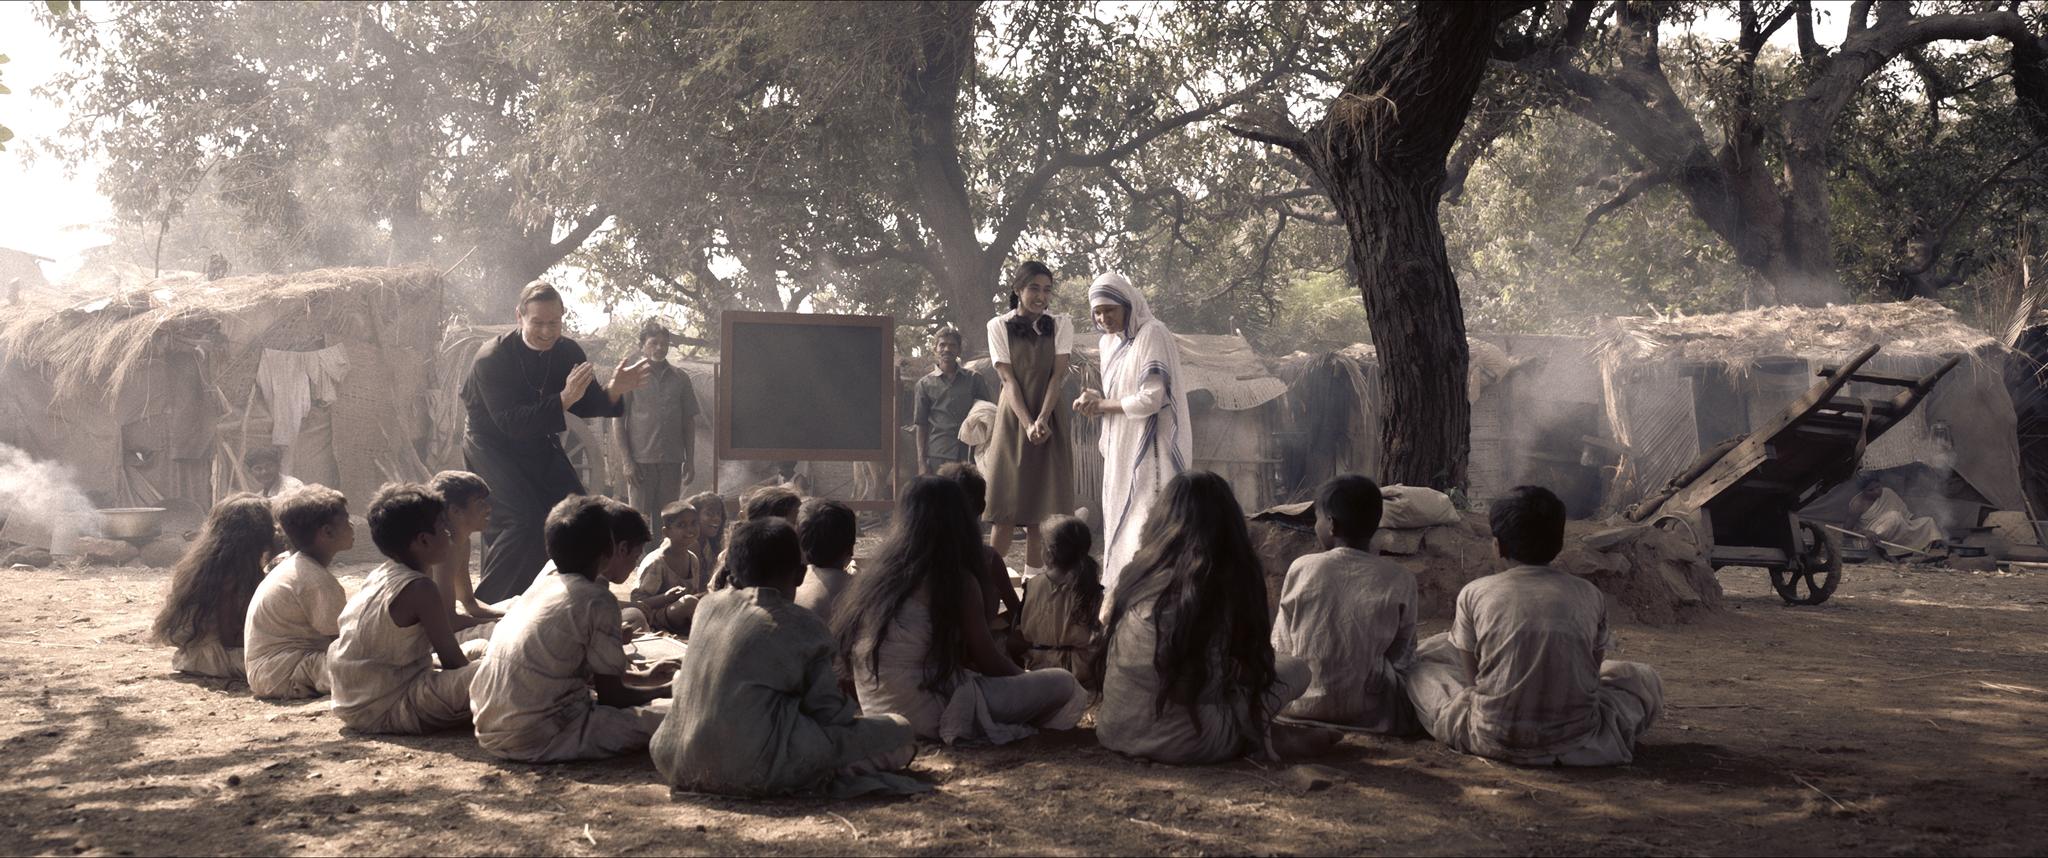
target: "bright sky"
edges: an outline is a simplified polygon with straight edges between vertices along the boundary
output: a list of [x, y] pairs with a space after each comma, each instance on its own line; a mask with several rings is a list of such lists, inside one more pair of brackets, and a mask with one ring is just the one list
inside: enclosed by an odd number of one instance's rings
[[[32, 152], [59, 132], [68, 117], [64, 111], [32, 93], [67, 66], [56, 39], [33, 17], [34, 2], [0, 2], [0, 52], [11, 59], [0, 67], [0, 80], [13, 94], [0, 95], [0, 124], [12, 129], [16, 137], [0, 155], [0, 187], [10, 205], [0, 206], [0, 246], [31, 252], [58, 260], [44, 265], [52, 280], [61, 280], [77, 266], [80, 252], [109, 240], [97, 226], [112, 218], [111, 206], [97, 191], [98, 165], [86, 163], [73, 172], [57, 159]], [[1817, 36], [1823, 45], [1838, 45], [1845, 32], [1847, 2], [1817, 2]], [[1701, 21], [1700, 32], [1713, 38], [1733, 38], [1736, 29], [1733, 19], [1723, 14]], [[593, 321], [599, 310], [588, 305], [572, 309], [572, 324]], [[1789, 48], [1795, 45], [1794, 28], [1788, 25], [1775, 36], [1774, 43]], [[87, 2], [84, 14], [91, 16], [105, 13], [100, 2]]]

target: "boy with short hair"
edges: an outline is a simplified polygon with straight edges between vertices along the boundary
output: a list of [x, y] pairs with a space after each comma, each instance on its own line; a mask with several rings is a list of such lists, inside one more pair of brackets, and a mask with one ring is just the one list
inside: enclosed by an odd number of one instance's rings
[[248, 681], [253, 695], [260, 699], [293, 699], [319, 697], [329, 691], [328, 648], [339, 635], [339, 618], [348, 597], [330, 569], [334, 556], [354, 545], [354, 529], [349, 519], [346, 498], [336, 490], [314, 484], [281, 496], [274, 504], [276, 521], [294, 550], [269, 571], [255, 591], [245, 620], [244, 640]]
[[252, 491], [265, 498], [276, 498], [304, 486], [300, 480], [283, 472], [281, 464], [282, 453], [277, 447], [261, 446], [250, 449], [244, 454], [243, 463], [252, 483]]
[[452, 543], [445, 501], [425, 485], [393, 483], [381, 487], [370, 503], [367, 516], [373, 542], [389, 560], [377, 568], [341, 612], [337, 640], [328, 648], [333, 710], [343, 724], [366, 733], [423, 734], [459, 725], [469, 718], [469, 682], [477, 667], [462, 654], [454, 632], [477, 621], [451, 615], [427, 570], [444, 561]]
[[796, 527], [805, 561], [809, 568], [808, 574], [795, 592], [794, 602], [816, 615], [829, 627], [832, 622], [834, 607], [853, 578], [846, 570], [852, 559], [857, 538], [857, 518], [849, 506], [837, 501], [814, 498], [805, 501], [799, 511]]
[[641, 515], [626, 504], [600, 497], [572, 496], [557, 504], [546, 519], [543, 536], [556, 570], [539, 577], [502, 620], [470, 691], [478, 743], [499, 758], [536, 763], [610, 758], [643, 749], [662, 720], [663, 710], [645, 705], [669, 694], [668, 688], [629, 688], [628, 679], [636, 674], [620, 640], [621, 609], [609, 586], [624, 582], [651, 536]]
[[615, 433], [627, 465], [632, 504], [651, 520], [682, 495], [682, 488], [694, 479], [695, 424], [699, 409], [693, 384], [688, 374], [668, 362], [673, 335], [659, 322], [649, 319], [638, 334], [639, 351], [650, 368], [644, 387], [621, 398], [623, 413], [615, 422]]
[[442, 496], [447, 505], [453, 540], [446, 561], [436, 564], [433, 575], [451, 615], [462, 615], [486, 622], [473, 627], [469, 635], [457, 635], [460, 640], [488, 638], [490, 622], [502, 618], [503, 613], [482, 604], [476, 599], [469, 571], [472, 539], [487, 527], [491, 510], [490, 489], [481, 477], [469, 471], [449, 470], [436, 473], [430, 481], [431, 488]]
[[701, 570], [701, 562], [692, 549], [697, 543], [697, 530], [701, 515], [687, 501], [674, 501], [662, 511], [662, 531], [665, 539], [658, 549], [640, 561], [633, 578], [634, 583], [629, 605], [622, 610], [627, 624], [637, 630], [683, 635], [688, 633], [690, 618], [707, 584]]
[[1283, 717], [1390, 735], [1411, 735], [1420, 729], [1399, 677], [1409, 666], [1414, 654], [1418, 593], [1414, 576], [1398, 563], [1371, 553], [1368, 547], [1380, 521], [1384, 505], [1379, 485], [1367, 477], [1347, 474], [1328, 481], [1319, 490], [1315, 505], [1317, 539], [1324, 551], [1296, 559], [1284, 578], [1271, 639], [1276, 655], [1300, 659], [1310, 667], [1308, 690], [1279, 713]]
[[1491, 505], [1488, 519], [1501, 555], [1515, 566], [1472, 582], [1460, 590], [1452, 631], [1425, 640], [1405, 681], [1418, 716], [1431, 735], [1456, 750], [1515, 764], [1589, 766], [1631, 763], [1635, 741], [1661, 714], [1663, 695], [1660, 677], [1648, 664], [1602, 660], [1610, 642], [1603, 594], [1593, 584], [1547, 565], [1562, 550], [1566, 515], [1564, 504], [1546, 488], [1522, 485]]
[[772, 517], [737, 524], [728, 547], [733, 587], [709, 594], [697, 609], [695, 641], [675, 680], [675, 704], [656, 732], [649, 748], [657, 769], [672, 789], [754, 797], [818, 790], [837, 797], [928, 790], [930, 786], [890, 773], [908, 765], [915, 752], [915, 737], [907, 720], [899, 715], [860, 717], [858, 705], [841, 691], [833, 667], [839, 648], [824, 623], [789, 600], [805, 574], [798, 533], [784, 520]]

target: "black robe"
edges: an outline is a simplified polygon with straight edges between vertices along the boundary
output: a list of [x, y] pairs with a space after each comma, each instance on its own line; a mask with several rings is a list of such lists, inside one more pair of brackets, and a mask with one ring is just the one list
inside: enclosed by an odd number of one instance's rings
[[[497, 602], [522, 593], [548, 560], [542, 530], [547, 513], [562, 499], [585, 490], [561, 446], [560, 435], [568, 427], [559, 399], [572, 368], [588, 359], [576, 341], [562, 337], [545, 353], [529, 348], [515, 329], [483, 345], [460, 392], [468, 414], [463, 453], [468, 467], [490, 486], [491, 514], [482, 537], [483, 567], [475, 592], [481, 602]], [[568, 412], [581, 417], [617, 417], [622, 409], [595, 380]]]

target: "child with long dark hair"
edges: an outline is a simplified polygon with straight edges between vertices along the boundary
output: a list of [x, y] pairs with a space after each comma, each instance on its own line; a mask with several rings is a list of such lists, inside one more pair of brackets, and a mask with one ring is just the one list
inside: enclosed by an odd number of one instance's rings
[[1025, 581], [1020, 627], [1029, 648], [1025, 656], [1026, 668], [1059, 667], [1074, 673], [1084, 688], [1099, 689], [1100, 684], [1094, 670], [1096, 638], [1101, 626], [1099, 616], [1103, 595], [1100, 564], [1090, 555], [1092, 531], [1083, 520], [1064, 515], [1047, 518], [1040, 529], [1045, 533], [1046, 572]]
[[240, 680], [246, 679], [243, 647], [247, 609], [263, 577], [272, 552], [275, 529], [268, 500], [252, 493], [236, 493], [212, 508], [198, 536], [176, 566], [166, 602], [152, 626], [152, 641], [176, 647], [172, 662], [174, 670], [193, 675]]
[[1214, 763], [1254, 752], [1273, 756], [1272, 716], [1306, 689], [1310, 673], [1302, 662], [1274, 655], [1263, 572], [1232, 490], [1226, 480], [1210, 472], [1190, 471], [1171, 479], [1145, 521], [1141, 548], [1118, 581], [1105, 634], [1108, 644], [1097, 658], [1104, 692], [1096, 718], [1098, 738], [1104, 746], [1123, 753], [1176, 764]]
[[1031, 735], [1037, 727], [1067, 729], [1076, 725], [1088, 701], [1072, 674], [1059, 668], [1025, 672], [1002, 651], [989, 631], [977, 568], [982, 560], [979, 537], [965, 495], [954, 480], [920, 476], [904, 490], [892, 530], [877, 551], [872, 567], [863, 570], [835, 612], [835, 629], [865, 714], [895, 713], [907, 718], [920, 737], [952, 742], [964, 739], [1003, 743]]

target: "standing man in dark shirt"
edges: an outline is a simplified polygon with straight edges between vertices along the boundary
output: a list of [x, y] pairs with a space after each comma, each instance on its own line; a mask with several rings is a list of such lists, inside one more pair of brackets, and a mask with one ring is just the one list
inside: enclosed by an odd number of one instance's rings
[[933, 340], [936, 368], [918, 381], [915, 390], [913, 418], [916, 445], [919, 452], [919, 475], [927, 475], [950, 463], [971, 461], [972, 449], [958, 439], [958, 430], [977, 401], [994, 401], [986, 381], [978, 374], [961, 367], [962, 333], [949, 326], [935, 334]]
[[694, 478], [694, 423], [699, 411], [693, 384], [686, 372], [672, 366], [667, 359], [671, 343], [671, 333], [657, 322], [649, 321], [639, 334], [640, 353], [651, 369], [644, 387], [620, 400], [624, 415], [615, 422], [618, 440], [629, 467], [631, 501], [652, 523], [661, 521], [661, 510], [681, 496], [683, 486]]
[[621, 396], [643, 386], [649, 371], [644, 360], [622, 359], [608, 389], [599, 382], [580, 345], [562, 335], [565, 310], [560, 294], [548, 283], [536, 279], [521, 290], [517, 311], [519, 328], [483, 345], [461, 390], [468, 417], [463, 449], [468, 469], [482, 477], [491, 490], [491, 512], [483, 537], [483, 567], [475, 593], [480, 602], [497, 602], [523, 593], [548, 559], [542, 532], [546, 515], [559, 500], [585, 490], [561, 446], [560, 435], [567, 427], [565, 413], [583, 417], [619, 416]]

